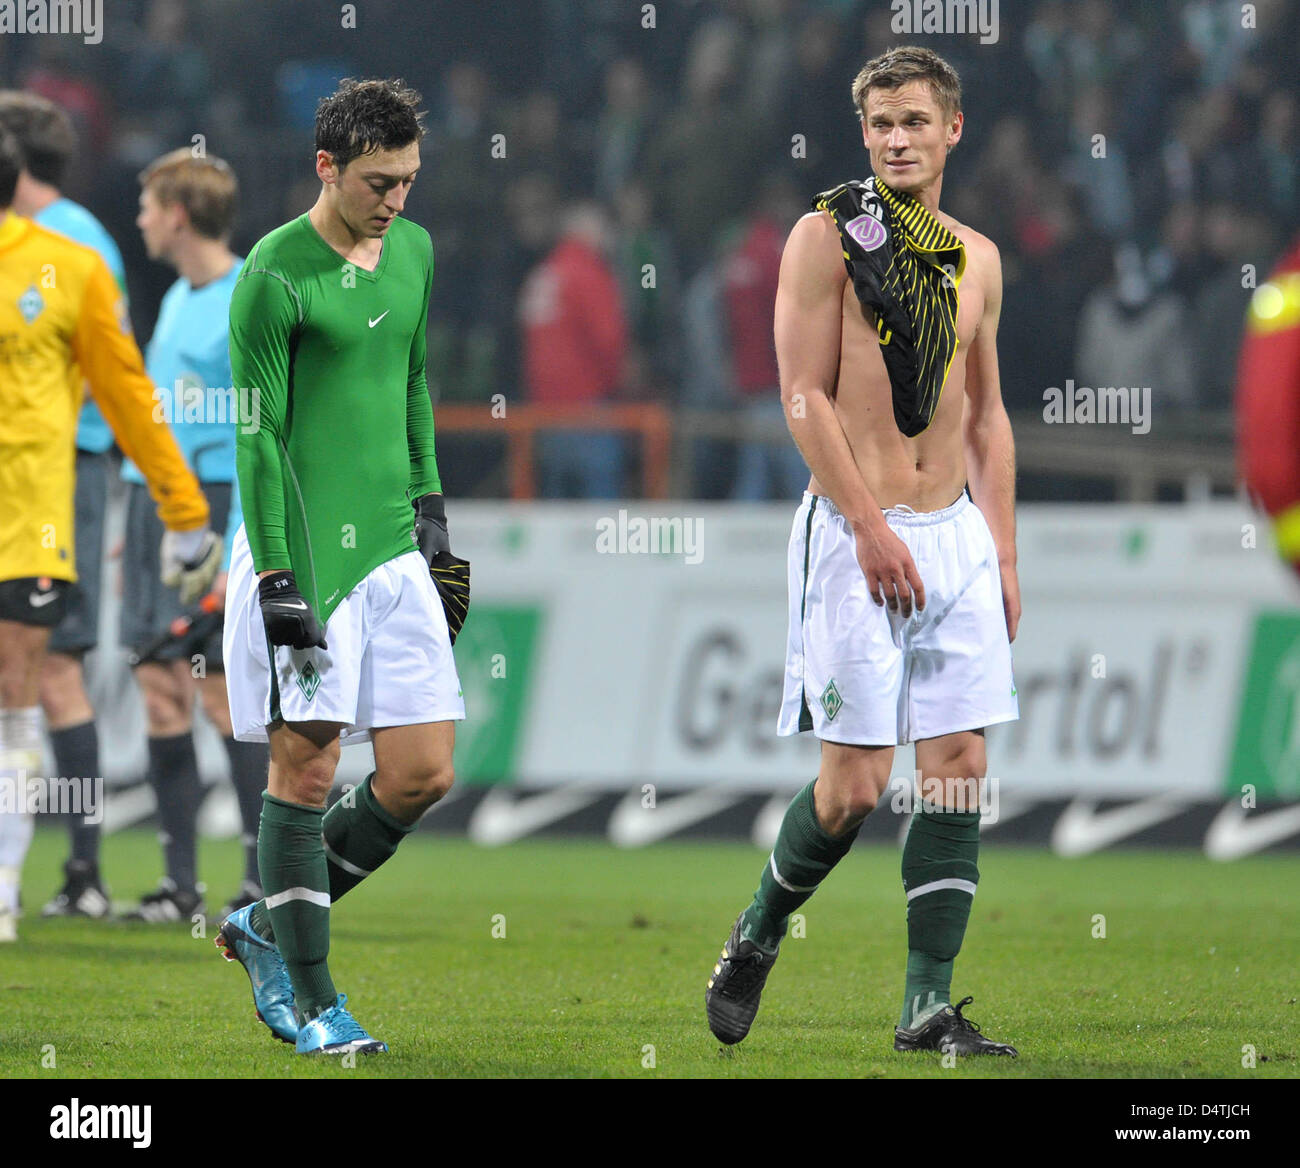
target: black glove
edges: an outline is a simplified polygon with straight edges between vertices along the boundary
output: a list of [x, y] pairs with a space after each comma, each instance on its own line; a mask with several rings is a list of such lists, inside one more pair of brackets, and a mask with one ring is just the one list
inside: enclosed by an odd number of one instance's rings
[[444, 496], [438, 493], [430, 493], [422, 496], [413, 503], [416, 515], [414, 528], [417, 545], [421, 554], [432, 569], [434, 557], [440, 552], [450, 552], [450, 544], [446, 518]]
[[300, 650], [318, 646], [323, 649], [327, 648], [323, 630], [310, 606], [306, 602], [297, 588], [292, 571], [275, 571], [259, 580], [259, 601], [268, 638], [273, 645], [284, 645]]
[[415, 536], [419, 549], [429, 566], [431, 575], [443, 606], [452, 645], [463, 626], [470, 602], [470, 566], [468, 561], [455, 556], [451, 552], [445, 513], [444, 497], [440, 494], [426, 494], [415, 501]]

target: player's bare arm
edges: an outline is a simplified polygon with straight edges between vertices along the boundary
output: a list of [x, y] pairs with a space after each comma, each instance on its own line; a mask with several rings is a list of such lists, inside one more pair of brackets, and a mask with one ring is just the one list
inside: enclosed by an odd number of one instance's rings
[[867, 484], [841, 421], [836, 400], [840, 375], [844, 298], [847, 280], [837, 229], [828, 214], [817, 212], [804, 216], [792, 230], [783, 255], [775, 309], [775, 340], [786, 419], [799, 450], [813, 473], [812, 491], [828, 495], [855, 531], [858, 558], [874, 601], [910, 616], [913, 605], [924, 607], [924, 589], [908, 551], [885, 523], [881, 506]]
[[1008, 636], [1014, 642], [1020, 615], [1020, 605], [1016, 565], [1014, 498], [1015, 490], [1014, 438], [1000, 391], [996, 339], [1002, 296], [1001, 260], [996, 245], [983, 236], [965, 229], [962, 233], [973, 261], [978, 265], [985, 301], [978, 330], [965, 358], [965, 404], [962, 433], [971, 496], [985, 516], [997, 548]]

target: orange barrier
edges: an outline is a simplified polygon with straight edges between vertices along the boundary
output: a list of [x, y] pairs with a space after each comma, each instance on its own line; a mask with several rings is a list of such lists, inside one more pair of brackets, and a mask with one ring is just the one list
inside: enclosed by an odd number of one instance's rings
[[511, 499], [527, 501], [536, 497], [534, 466], [534, 440], [537, 432], [554, 430], [627, 431], [639, 434], [642, 448], [643, 498], [667, 499], [672, 425], [670, 411], [655, 403], [628, 403], [594, 406], [576, 403], [572, 405], [505, 404], [503, 416], [494, 416], [494, 407], [488, 404], [447, 403], [435, 406], [435, 426], [440, 433], [496, 434], [505, 436]]

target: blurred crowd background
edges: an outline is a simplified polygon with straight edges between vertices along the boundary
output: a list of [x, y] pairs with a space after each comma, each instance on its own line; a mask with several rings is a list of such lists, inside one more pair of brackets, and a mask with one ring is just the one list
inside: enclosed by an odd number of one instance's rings
[[[1003, 396], [1014, 418], [1040, 416], [1048, 386], [1152, 385], [1155, 443], [1165, 429], [1228, 443], [1233, 373], [1248, 297], [1243, 264], [1264, 275], [1300, 225], [1297, 123], [1300, 4], [1260, 0], [1253, 30], [1235, 0], [1001, 0], [994, 44], [976, 34], [896, 36], [886, 0], [662, 0], [645, 28], [645, 6], [620, 0], [542, 0], [495, 4], [359, 0], [352, 29], [333, 0], [111, 0], [98, 46], [67, 36], [0, 36], [0, 80], [50, 97], [72, 112], [85, 147], [64, 190], [99, 216], [124, 250], [136, 330], [146, 340], [172, 270], [146, 260], [134, 225], [140, 168], [196, 135], [236, 169], [242, 189], [236, 251], [312, 204], [318, 190], [311, 151], [315, 104], [343, 76], [402, 76], [424, 94], [429, 132], [407, 215], [430, 230], [437, 250], [428, 378], [440, 402], [656, 403], [683, 420], [732, 412], [734, 428], [688, 443], [690, 493], [707, 498], [793, 498], [808, 474], [782, 427], [770, 323], [784, 237], [817, 192], [870, 171], [849, 89], [861, 64], [895, 43], [923, 43], [947, 57], [963, 79], [966, 129], [945, 173], [942, 207], [998, 243], [1006, 281], [999, 342]], [[636, 494], [636, 444], [614, 435], [554, 435], [538, 446], [539, 493], [552, 496]], [[504, 443], [445, 431], [439, 442], [449, 493], [499, 496], [508, 490]], [[1068, 483], [1040, 477], [1022, 483], [1022, 497], [1073, 497]]]

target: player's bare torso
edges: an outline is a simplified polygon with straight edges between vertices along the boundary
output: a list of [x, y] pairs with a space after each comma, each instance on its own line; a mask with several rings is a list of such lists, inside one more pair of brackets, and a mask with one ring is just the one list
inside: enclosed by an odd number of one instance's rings
[[[967, 481], [962, 424], [966, 395], [967, 359], [985, 314], [986, 294], [997, 257], [996, 249], [984, 236], [940, 211], [936, 216], [966, 244], [967, 263], [960, 286], [957, 325], [958, 346], [930, 427], [913, 439], [900, 434], [894, 421], [890, 381], [881, 352], [873, 314], [860, 303], [841, 258], [841, 331], [838, 374], [832, 394], [834, 408], [864, 482], [882, 508], [906, 505], [917, 511], [935, 511], [956, 501]], [[840, 257], [838, 234], [828, 214], [819, 212], [829, 228], [822, 236]], [[826, 493], [814, 475], [808, 489], [817, 495]]]

